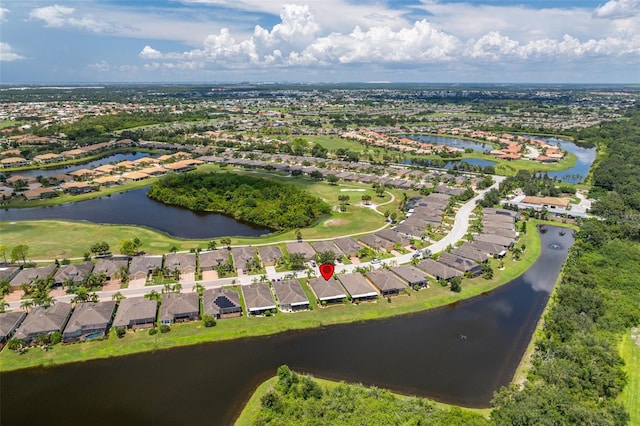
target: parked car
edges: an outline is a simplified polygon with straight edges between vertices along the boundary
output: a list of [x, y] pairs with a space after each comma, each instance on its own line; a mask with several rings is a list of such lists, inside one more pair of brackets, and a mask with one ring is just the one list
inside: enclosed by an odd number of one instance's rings
[[380, 264], [381, 262], [381, 260], [376, 258], [375, 258], [371, 260], [371, 264], [373, 265], [376, 264]]

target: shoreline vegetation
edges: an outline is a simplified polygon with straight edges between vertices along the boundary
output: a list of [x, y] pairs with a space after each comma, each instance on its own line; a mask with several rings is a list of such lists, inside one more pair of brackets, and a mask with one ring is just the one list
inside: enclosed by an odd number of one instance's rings
[[[5, 350], [0, 353], [0, 371], [9, 371], [37, 367], [49, 367], [62, 364], [134, 354], [210, 342], [270, 335], [288, 331], [385, 318], [418, 312], [441, 307], [488, 292], [515, 279], [527, 270], [537, 259], [541, 250], [538, 232], [529, 232], [521, 237], [521, 243], [525, 243], [527, 248], [517, 263], [511, 259], [505, 261], [509, 266], [502, 270], [498, 269], [499, 259], [490, 260], [495, 274], [489, 281], [481, 277], [463, 280], [461, 293], [457, 293], [430, 280], [430, 288], [417, 291], [408, 288], [405, 294], [393, 298], [391, 303], [374, 302], [323, 307], [314, 306], [313, 310], [296, 313], [279, 313], [271, 317], [249, 318], [245, 316], [217, 321], [216, 327], [204, 327], [200, 321], [173, 325], [170, 333], [149, 336], [146, 331], [130, 332], [123, 338], [118, 338], [112, 331], [105, 340], [65, 345], [56, 345], [46, 352], [36, 348], [22, 354]], [[529, 226], [542, 224], [573, 227], [562, 223], [529, 219]]]

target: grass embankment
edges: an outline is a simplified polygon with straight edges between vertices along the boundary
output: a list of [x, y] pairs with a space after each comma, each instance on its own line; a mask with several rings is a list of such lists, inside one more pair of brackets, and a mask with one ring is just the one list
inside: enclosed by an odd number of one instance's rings
[[[261, 383], [255, 390], [247, 402], [234, 424], [236, 426], [249, 426], [253, 424], [253, 420], [256, 415], [261, 409], [261, 398], [268, 392], [273, 389], [278, 381], [278, 377], [274, 376]], [[491, 409], [482, 409], [464, 408], [456, 406], [425, 399], [436, 407], [442, 409], [451, 409], [453, 408], [460, 409], [464, 412], [476, 413], [488, 418]], [[319, 383], [323, 390], [334, 389], [341, 383], [333, 381], [314, 377], [313, 380]], [[392, 392], [393, 397], [403, 400], [419, 399], [412, 396], [408, 396]]]
[[640, 335], [640, 331], [637, 327], [634, 332], [624, 334], [619, 347], [621, 355], [625, 362], [625, 370], [628, 376], [628, 381], [621, 395], [622, 402], [630, 415], [630, 425], [635, 426], [640, 426], [640, 347], [636, 342]]
[[203, 327], [201, 322], [174, 325], [169, 333], [150, 336], [144, 331], [128, 334], [120, 340], [112, 332], [106, 340], [68, 345], [57, 345], [47, 352], [32, 348], [28, 353], [21, 355], [7, 349], [0, 352], [0, 371], [6, 371], [39, 366], [44, 366], [89, 360], [164, 349], [201, 343], [275, 334], [286, 331], [320, 327], [329, 325], [385, 318], [410, 313], [418, 312], [449, 304], [479, 295], [506, 283], [525, 272], [538, 258], [540, 251], [540, 239], [533, 225], [541, 222], [530, 220], [530, 232], [520, 238], [527, 248], [520, 261], [505, 260], [505, 270], [501, 271], [497, 270], [497, 260], [492, 260], [495, 273], [493, 279], [487, 280], [481, 277], [473, 279], [463, 279], [462, 292], [455, 293], [431, 280], [430, 288], [417, 291], [408, 288], [407, 294], [392, 298], [392, 302], [388, 303], [381, 299], [379, 303], [343, 304], [323, 308], [315, 306], [313, 310], [291, 314], [279, 313], [272, 317], [247, 318], [246, 316], [218, 321], [216, 327], [208, 328]]

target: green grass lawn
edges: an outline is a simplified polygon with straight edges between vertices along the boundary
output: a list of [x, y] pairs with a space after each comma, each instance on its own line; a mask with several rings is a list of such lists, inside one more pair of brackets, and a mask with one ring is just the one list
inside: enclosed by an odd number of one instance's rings
[[150, 336], [144, 331], [128, 334], [120, 340], [112, 332], [106, 340], [67, 345], [57, 345], [47, 352], [32, 348], [27, 354], [21, 355], [7, 349], [0, 352], [0, 371], [5, 371], [38, 366], [44, 366], [158, 350], [207, 342], [274, 334], [285, 331], [319, 327], [336, 324], [379, 319], [421, 311], [445, 305], [478, 295], [504, 284], [520, 275], [534, 263], [540, 252], [540, 240], [535, 232], [530, 232], [522, 238], [528, 247], [520, 261], [514, 262], [509, 259], [505, 260], [506, 270], [499, 271], [494, 263], [495, 274], [493, 280], [486, 280], [482, 277], [463, 280], [461, 293], [456, 293], [431, 281], [430, 288], [417, 291], [408, 288], [406, 294], [391, 298], [391, 304], [383, 300], [376, 303], [353, 304], [349, 303], [332, 306], [324, 309], [316, 308], [309, 311], [293, 313], [280, 313], [271, 317], [247, 318], [246, 316], [218, 321], [216, 327], [206, 328], [199, 322], [174, 325], [169, 333]]
[[628, 382], [621, 395], [622, 401], [630, 415], [630, 425], [635, 426], [640, 426], [640, 346], [636, 345], [628, 331], [623, 337], [619, 347], [621, 355], [625, 362], [625, 370], [628, 376]]

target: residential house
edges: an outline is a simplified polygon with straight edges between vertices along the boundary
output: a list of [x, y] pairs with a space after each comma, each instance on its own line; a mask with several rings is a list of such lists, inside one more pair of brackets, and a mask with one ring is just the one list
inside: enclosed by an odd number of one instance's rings
[[451, 253], [442, 252], [438, 258], [438, 262], [444, 264], [460, 271], [464, 273], [470, 273], [474, 277], [481, 275], [483, 270], [482, 266], [474, 261]]
[[63, 285], [68, 280], [72, 281], [74, 284], [82, 282], [87, 278], [94, 268], [94, 265], [92, 261], [87, 261], [80, 264], [74, 264], [62, 265], [56, 272], [54, 276], [54, 285], [59, 286]]
[[165, 325], [169, 325], [175, 322], [181, 322], [194, 321], [199, 319], [200, 311], [200, 299], [198, 293], [193, 292], [191, 293], [164, 293], [162, 296], [162, 302], [160, 307], [159, 316], [161, 324]]
[[270, 311], [276, 308], [276, 304], [273, 298], [273, 296], [267, 284], [259, 283], [255, 283], [250, 285], [244, 285], [241, 287], [243, 296], [247, 310], [248, 315], [259, 315], [263, 314], [267, 311]]
[[31, 284], [37, 279], [45, 279], [54, 274], [57, 265], [53, 264], [47, 266], [31, 268], [26, 268], [20, 271], [10, 282], [10, 288], [19, 288], [23, 284]]
[[360, 273], [351, 273], [347, 274], [337, 274], [337, 277], [349, 294], [353, 301], [360, 301], [376, 299], [379, 293], [374, 288]]
[[463, 273], [446, 265], [442, 263], [437, 262], [431, 259], [425, 259], [416, 264], [417, 268], [422, 270], [437, 280], [445, 280], [447, 281], [454, 277], [463, 275]]
[[48, 153], [44, 154], [37, 155], [32, 159], [35, 161], [40, 163], [44, 163], [46, 164], [61, 160], [60, 155], [53, 153]]
[[514, 245], [514, 241], [510, 238], [497, 235], [487, 234], [480, 234], [474, 237], [474, 241], [485, 242], [499, 245], [505, 248], [509, 248]]
[[404, 236], [398, 232], [388, 229], [386, 229], [375, 233], [377, 237], [385, 239], [395, 244], [400, 244], [401, 248], [409, 245], [409, 239]]
[[287, 243], [286, 246], [290, 254], [294, 254], [298, 253], [303, 255], [305, 261], [311, 260], [315, 256], [315, 252], [309, 244], [305, 242], [293, 242], [291, 243]]
[[405, 289], [405, 285], [390, 271], [385, 269], [379, 269], [367, 272], [366, 276], [380, 292], [384, 296], [396, 295]]
[[359, 244], [356, 240], [351, 237], [342, 237], [334, 240], [335, 245], [346, 255], [349, 257], [353, 257], [357, 255], [358, 251], [364, 247]]
[[358, 238], [358, 241], [364, 244], [377, 251], [380, 250], [390, 250], [394, 248], [394, 243], [384, 238], [382, 238], [374, 234], [366, 235]]
[[61, 333], [70, 317], [73, 308], [71, 304], [62, 302], [58, 302], [46, 308], [41, 306], [35, 307], [17, 329], [13, 338], [29, 343], [39, 335], [50, 335], [55, 332]]
[[5, 168], [21, 167], [29, 164], [29, 161], [24, 158], [20, 157], [9, 157], [1, 160], [0, 161], [0, 165]]
[[199, 263], [201, 271], [210, 271], [214, 270], [219, 265], [228, 261], [229, 257], [227, 250], [215, 250], [213, 251], [199, 252]]
[[0, 264], [0, 281], [5, 280], [9, 281], [10, 282], [15, 278], [22, 268], [19, 266], [4, 264]]
[[8, 312], [0, 313], [0, 349], [11, 337], [15, 331], [22, 323], [26, 317], [26, 312], [22, 311], [16, 311], [12, 312]]
[[311, 278], [308, 283], [316, 297], [320, 303], [324, 302], [329, 303], [342, 302], [347, 296], [345, 291], [340, 284], [334, 277], [331, 277], [327, 280], [320, 278]]
[[279, 305], [280, 310], [292, 312], [302, 310], [309, 310], [309, 301], [300, 284], [297, 280], [285, 280], [283, 281], [279, 281], [273, 282], [273, 289]]
[[111, 325], [116, 304], [116, 301], [104, 301], [102, 302], [94, 302], [78, 303], [75, 308], [63, 332], [63, 338], [64, 342], [90, 340], [104, 337]]
[[154, 270], [162, 268], [163, 259], [162, 255], [146, 255], [142, 256], [136, 256], [132, 257], [129, 269], [129, 281], [136, 280], [147, 279], [150, 277]]
[[141, 297], [123, 299], [119, 302], [118, 309], [113, 324], [113, 328], [122, 327], [126, 327], [127, 329], [150, 328], [154, 326], [156, 322], [157, 310], [158, 305], [157, 301]]
[[332, 241], [326, 241], [322, 241], [312, 242], [311, 245], [315, 251], [319, 254], [325, 252], [330, 251], [334, 253], [336, 257], [341, 257], [341, 252], [335, 245]]
[[250, 263], [257, 257], [254, 249], [250, 246], [245, 246], [243, 247], [235, 247], [231, 249], [234, 265], [236, 269], [246, 269], [247, 263]]
[[59, 194], [53, 189], [48, 187], [39, 187], [41, 188], [36, 188], [25, 191], [21, 194], [26, 200], [36, 200], [50, 198], [55, 197]]
[[457, 256], [460, 256], [471, 260], [475, 262], [483, 263], [487, 262], [490, 256], [486, 253], [471, 246], [465, 243], [461, 246], [454, 249], [451, 253]]
[[236, 290], [225, 288], [206, 289], [203, 293], [203, 315], [211, 315], [218, 319], [242, 316], [242, 308], [239, 295]]
[[407, 285], [412, 288], [416, 286], [421, 287], [428, 287], [428, 279], [425, 273], [418, 269], [413, 266], [407, 265], [403, 265], [399, 266], [391, 267], [391, 271], [395, 274]]
[[118, 279], [122, 279], [123, 278], [119, 275], [123, 272], [128, 268], [128, 259], [124, 258], [105, 258], [98, 260], [92, 272], [97, 275], [100, 274], [104, 274], [108, 282]]
[[60, 188], [69, 193], [73, 195], [83, 194], [90, 192], [94, 190], [93, 186], [87, 182], [67, 182], [60, 184]]
[[195, 282], [196, 262], [196, 253], [168, 253], [165, 257], [164, 267], [168, 271], [179, 271], [181, 281], [190, 282]]
[[500, 245], [492, 243], [479, 241], [474, 241], [472, 242], [465, 242], [462, 246], [468, 246], [487, 253], [492, 256], [502, 257], [506, 255], [506, 251], [504, 247]]
[[258, 247], [258, 251], [261, 261], [264, 266], [273, 266], [283, 257], [282, 252], [280, 248], [276, 246], [266, 246], [262, 247]]

